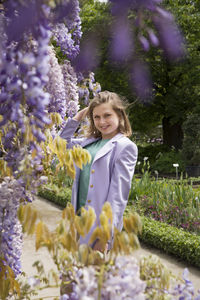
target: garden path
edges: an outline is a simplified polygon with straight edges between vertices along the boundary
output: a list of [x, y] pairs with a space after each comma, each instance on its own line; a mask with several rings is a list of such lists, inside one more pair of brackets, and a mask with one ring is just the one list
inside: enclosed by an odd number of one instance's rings
[[[22, 258], [22, 267], [24, 272], [30, 277], [36, 274], [36, 269], [31, 266], [35, 261], [40, 260], [42, 261], [44, 266], [47, 273], [51, 269], [57, 270], [55, 265], [51, 257], [46, 248], [39, 249], [36, 253], [35, 248], [35, 240], [34, 236], [25, 236], [24, 239]], [[200, 288], [200, 270], [196, 268], [192, 267], [183, 261], [179, 261], [175, 258], [171, 256], [167, 255], [156, 249], [141, 245], [141, 249], [136, 251], [135, 254], [137, 258], [141, 257], [143, 255], [147, 256], [150, 255], [155, 255], [159, 256], [161, 260], [173, 273], [177, 275], [181, 275], [185, 267], [187, 267], [190, 273], [190, 279], [193, 283], [196, 290]], [[51, 231], [55, 228], [56, 224], [61, 217], [62, 210], [52, 203], [51, 203], [44, 199], [37, 197], [33, 204], [38, 211], [42, 219]], [[57, 296], [59, 300], [59, 288], [49, 288], [39, 291], [38, 296], [33, 296], [31, 300], [42, 299], [46, 299], [53, 300]]]

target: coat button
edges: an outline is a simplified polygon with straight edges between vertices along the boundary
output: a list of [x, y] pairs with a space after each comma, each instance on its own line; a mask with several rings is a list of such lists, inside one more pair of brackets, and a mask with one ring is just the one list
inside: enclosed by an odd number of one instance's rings
[[91, 171], [92, 175], [95, 171], [93, 168]]
[[87, 200], [88, 203], [91, 203], [91, 200]]
[[93, 184], [91, 184], [90, 187], [93, 188]]

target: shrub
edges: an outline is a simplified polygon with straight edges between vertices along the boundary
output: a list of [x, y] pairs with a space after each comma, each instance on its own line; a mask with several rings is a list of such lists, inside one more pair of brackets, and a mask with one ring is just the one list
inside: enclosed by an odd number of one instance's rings
[[157, 155], [155, 162], [152, 163], [151, 167], [151, 171], [158, 171], [158, 173], [167, 174], [176, 174], [176, 171], [173, 165], [174, 163], [178, 163], [179, 164], [178, 171], [180, 172], [184, 172], [185, 170], [185, 164], [183, 160], [182, 155], [180, 151], [176, 151], [172, 149], [170, 152], [164, 152]]
[[62, 207], [66, 207], [67, 202], [70, 202], [71, 200], [71, 188], [65, 187], [61, 187], [60, 189], [57, 185], [47, 184], [48, 185], [40, 186], [40, 187], [38, 191], [38, 195]]
[[181, 151], [176, 151], [175, 149], [171, 149], [165, 145], [151, 145], [144, 147], [138, 146], [138, 162], [140, 162], [140, 166], [136, 168], [136, 172], [138, 169], [141, 173], [143, 165], [143, 161], [145, 157], [148, 157], [148, 160], [151, 173], [155, 172], [156, 171], [160, 174], [176, 174], [176, 170], [173, 166], [174, 163], [178, 163], [179, 167], [178, 171], [180, 172], [184, 172], [185, 170], [185, 165]]
[[148, 157], [150, 165], [152, 165], [155, 161], [158, 154], [161, 153], [170, 151], [170, 150], [167, 146], [162, 144], [158, 145], [152, 145], [154, 144], [146, 146], [145, 147], [138, 145], [138, 161], [143, 162], [144, 157]]
[[200, 115], [199, 113], [195, 113], [189, 116], [183, 124], [183, 128], [184, 136], [182, 150], [183, 156], [188, 166], [196, 166], [200, 165]]
[[184, 231], [181, 229], [176, 228], [164, 223], [159, 222], [142, 216], [143, 225], [143, 229], [142, 233], [139, 237], [142, 241], [150, 246], [153, 246], [164, 251], [166, 253], [172, 254], [181, 259], [188, 262], [196, 267], [200, 267], [200, 236], [195, 235]]

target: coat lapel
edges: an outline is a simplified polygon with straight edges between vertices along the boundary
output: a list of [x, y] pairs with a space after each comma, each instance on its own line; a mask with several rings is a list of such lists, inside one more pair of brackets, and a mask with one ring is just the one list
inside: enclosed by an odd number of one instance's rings
[[97, 160], [105, 155], [113, 149], [115, 145], [115, 142], [119, 139], [124, 136], [123, 134], [119, 133], [115, 136], [102, 147], [97, 153], [94, 159], [93, 163]]

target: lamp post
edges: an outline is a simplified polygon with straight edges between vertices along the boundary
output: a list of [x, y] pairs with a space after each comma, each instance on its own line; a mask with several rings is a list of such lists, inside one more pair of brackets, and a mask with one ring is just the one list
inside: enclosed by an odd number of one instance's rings
[[178, 179], [178, 169], [179, 165], [180, 164], [177, 163], [173, 164], [173, 167], [177, 168], [176, 169], [176, 179]]

